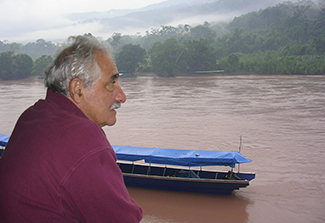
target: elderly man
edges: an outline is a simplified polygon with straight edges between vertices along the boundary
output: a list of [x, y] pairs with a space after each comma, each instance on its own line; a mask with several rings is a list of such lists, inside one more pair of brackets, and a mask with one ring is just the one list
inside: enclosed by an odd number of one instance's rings
[[46, 72], [45, 84], [48, 89], [45, 101], [41, 99], [22, 114], [17, 123], [0, 161], [0, 222], [139, 222], [142, 217], [142, 209], [130, 198], [124, 183], [122, 174], [116, 163], [116, 156], [101, 127], [114, 125], [116, 121], [116, 109], [126, 101], [126, 97], [118, 82], [119, 74], [104, 42], [98, 41], [95, 37], [78, 36], [69, 38], [70, 43], [59, 54]]

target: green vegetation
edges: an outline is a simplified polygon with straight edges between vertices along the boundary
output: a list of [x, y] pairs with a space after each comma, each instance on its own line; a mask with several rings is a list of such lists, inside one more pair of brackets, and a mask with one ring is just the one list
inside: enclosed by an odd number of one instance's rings
[[34, 76], [40, 76], [40, 77], [44, 75], [44, 73], [45, 69], [49, 66], [53, 59], [51, 56], [44, 55], [38, 58], [34, 61], [31, 74]]
[[121, 72], [121, 70], [123, 70], [128, 73], [134, 73], [141, 64], [145, 64], [146, 60], [145, 62], [146, 53], [145, 49], [141, 48], [140, 45], [139, 45], [128, 44], [124, 45], [121, 52], [117, 53], [115, 61]]
[[123, 45], [128, 43], [139, 44], [148, 52], [149, 57], [147, 67], [140, 67], [139, 71], [151, 71], [161, 76], [173, 76], [181, 74], [189, 74], [196, 71], [223, 70], [227, 73], [281, 74], [297, 74], [314, 75], [325, 74], [325, 8], [309, 0], [304, 0], [297, 3], [286, 2], [256, 12], [252, 12], [235, 18], [228, 24], [210, 24], [206, 22], [202, 25], [192, 27], [188, 25], [181, 25], [177, 27], [165, 26], [147, 32], [145, 36], [125, 36], [116, 32], [108, 41], [112, 44], [114, 52], [121, 52]]
[[32, 58], [26, 54], [20, 54], [14, 55], [13, 51], [8, 51], [0, 53], [0, 80], [14, 80], [23, 79], [27, 78], [31, 76], [38, 76], [42, 77], [44, 75], [43, 73], [46, 67], [50, 64], [52, 60], [52, 56], [47, 56], [45, 55], [37, 59], [33, 62]]
[[151, 65], [153, 70], [157, 75], [167, 77], [171, 76], [175, 76], [179, 74], [187, 74], [194, 73], [197, 71], [201, 71], [212, 70], [216, 65], [216, 54], [210, 44], [208, 40], [203, 39], [197, 40], [189, 40], [182, 43], [173, 38], [171, 38], [162, 43], [156, 42], [153, 47], [149, 51], [149, 55], [151, 59]]
[[31, 75], [32, 67], [33, 65], [33, 61], [31, 57], [25, 54], [20, 54], [14, 55], [13, 52], [9, 51], [8, 52], [4, 52], [0, 54], [0, 79], [6, 80], [17, 79], [21, 79], [26, 78]]
[[[186, 24], [175, 27], [171, 26], [165, 26], [147, 31], [144, 36], [137, 35], [133, 36], [115, 33], [107, 40], [111, 45], [118, 68], [127, 72], [153, 72], [160, 76], [171, 76], [191, 74], [197, 71], [223, 70], [227, 73], [281, 74], [297, 74], [314, 75], [325, 74], [325, 8], [321, 6], [321, 1], [317, 4], [310, 0], [302, 0], [297, 3], [285, 2], [271, 7], [234, 18], [230, 23], [222, 24], [205, 23], [194, 27]], [[11, 79], [24, 78], [30, 75], [42, 75], [44, 67], [48, 65], [50, 58], [46, 56], [52, 56], [57, 46], [41, 39], [33, 43], [23, 45], [15, 43], [4, 43], [0, 41], [0, 79]], [[30, 71], [30, 60], [26, 58], [27, 54], [35, 60]]]
[[52, 60], [52, 56], [55, 52], [57, 48], [57, 45], [46, 41], [42, 39], [38, 39], [35, 43], [28, 43], [25, 45], [18, 43], [5, 43], [0, 41], [0, 80], [14, 80], [27, 78], [31, 76], [36, 76], [43, 77], [45, 68], [50, 64]]

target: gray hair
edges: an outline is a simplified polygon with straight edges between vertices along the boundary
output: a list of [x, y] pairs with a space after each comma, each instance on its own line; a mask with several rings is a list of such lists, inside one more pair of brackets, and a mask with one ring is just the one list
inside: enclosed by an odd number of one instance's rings
[[101, 41], [90, 35], [85, 36], [72, 36], [68, 38], [68, 42], [62, 48], [50, 66], [45, 72], [45, 86], [52, 90], [52, 91], [60, 93], [64, 95], [69, 95], [69, 85], [72, 79], [76, 78], [80, 78], [86, 88], [92, 87], [101, 77], [102, 73], [96, 58], [94, 54], [97, 51], [103, 51], [109, 54], [109, 45], [106, 41]]

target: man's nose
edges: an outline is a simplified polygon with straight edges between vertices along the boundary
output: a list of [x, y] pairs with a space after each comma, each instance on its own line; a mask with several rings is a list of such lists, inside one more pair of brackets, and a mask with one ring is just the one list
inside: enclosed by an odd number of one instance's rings
[[123, 103], [126, 101], [126, 96], [124, 92], [120, 86], [118, 85], [116, 90], [117, 90], [116, 98], [114, 99], [118, 102]]

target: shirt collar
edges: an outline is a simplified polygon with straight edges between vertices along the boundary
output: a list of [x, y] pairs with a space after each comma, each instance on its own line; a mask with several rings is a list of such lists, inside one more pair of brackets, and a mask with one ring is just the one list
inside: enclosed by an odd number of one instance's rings
[[48, 88], [47, 91], [46, 98], [45, 100], [55, 105], [63, 110], [73, 113], [78, 116], [83, 117], [88, 119], [84, 113], [69, 99], [67, 97], [60, 93], [54, 92], [52, 90]]

